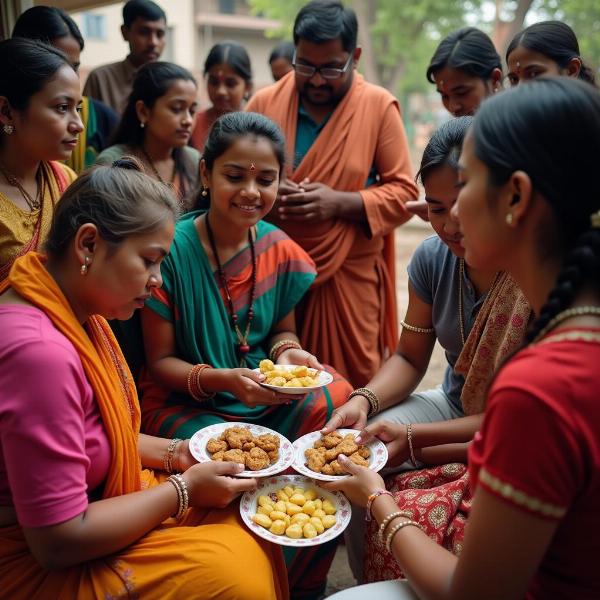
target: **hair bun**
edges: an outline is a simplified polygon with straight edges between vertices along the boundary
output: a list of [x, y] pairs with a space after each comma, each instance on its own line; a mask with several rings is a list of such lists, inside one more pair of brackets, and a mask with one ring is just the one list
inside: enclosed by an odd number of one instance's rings
[[140, 160], [133, 156], [129, 155], [124, 155], [118, 159], [113, 162], [111, 166], [114, 168], [119, 168], [123, 169], [132, 170], [144, 173], [145, 171], [144, 167]]

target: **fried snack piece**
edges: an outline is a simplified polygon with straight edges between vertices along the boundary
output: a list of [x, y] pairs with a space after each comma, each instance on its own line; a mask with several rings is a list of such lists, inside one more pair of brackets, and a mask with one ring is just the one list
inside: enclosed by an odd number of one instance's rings
[[224, 451], [228, 450], [228, 445], [226, 441], [218, 439], [212, 438], [207, 442], [206, 450], [212, 454], [220, 451]]
[[360, 466], [367, 467], [369, 466], [369, 464], [368, 460], [367, 460], [361, 456], [359, 452], [356, 452], [349, 456], [350, 460], [354, 463]]
[[254, 438], [254, 442], [257, 447], [260, 448], [266, 452], [277, 450], [279, 447], [279, 443], [280, 441], [278, 437], [272, 434], [266, 433]]
[[332, 432], [331, 434], [324, 436], [314, 444], [314, 447], [317, 448], [323, 445], [327, 449], [331, 449], [335, 447], [342, 442], [343, 438], [340, 434], [336, 432]]
[[348, 456], [358, 451], [358, 444], [356, 444], [354, 435], [350, 433], [350, 434], [345, 435], [341, 443], [335, 448], [339, 450], [339, 453], [342, 453]]
[[266, 468], [279, 460], [279, 449], [280, 441], [279, 437], [273, 434], [265, 434], [255, 437], [248, 428], [233, 425], [222, 432], [218, 439], [211, 438], [207, 444], [207, 451], [212, 454], [211, 459], [218, 461], [234, 461], [245, 465], [247, 469], [254, 471]]
[[323, 465], [321, 469], [321, 473], [325, 475], [335, 475], [335, 474], [332, 467], [330, 463], [327, 463]]
[[300, 387], [304, 387], [302, 380], [296, 377], [294, 377], [286, 382], [283, 387], [293, 387], [297, 388]]
[[346, 475], [348, 474], [346, 470], [339, 464], [337, 460], [333, 460], [330, 464], [331, 467], [333, 472], [333, 475]]
[[292, 373], [295, 377], [300, 378], [307, 376], [308, 376], [308, 368], [305, 366], [297, 366], [292, 369]]
[[265, 377], [264, 383], [278, 387], [314, 387], [319, 385], [318, 376], [319, 372], [315, 369], [309, 368], [303, 365], [297, 365], [290, 368], [284, 368], [280, 365], [275, 365], [270, 359], [265, 359], [259, 362], [259, 370]]
[[253, 437], [252, 433], [246, 429], [237, 427], [233, 427], [224, 431], [224, 439], [228, 444], [231, 449], [241, 449], [245, 443], [251, 441]]
[[240, 449], [231, 449], [223, 453], [222, 461], [230, 461], [246, 465], [246, 456], [244, 452]]
[[318, 473], [326, 463], [324, 453], [320, 452], [319, 449], [310, 448], [305, 451], [305, 455], [308, 460], [307, 465], [309, 469]]
[[360, 444], [358, 451], [358, 453], [362, 458], [367, 459], [370, 457], [371, 453], [368, 447], [361, 445]]
[[326, 436], [323, 436], [314, 443], [314, 447], [305, 450], [305, 455], [307, 459], [306, 466], [310, 469], [328, 476], [333, 475], [346, 475], [346, 472], [337, 461], [338, 454], [343, 454], [348, 457], [356, 464], [367, 467], [370, 465], [368, 459], [371, 454], [370, 450], [365, 446], [356, 443], [354, 434], [350, 433], [342, 437], [339, 432], [335, 431]]
[[269, 456], [265, 451], [257, 447], [253, 447], [248, 453], [244, 453], [246, 456], [245, 460], [245, 464], [247, 468], [254, 471], [258, 470], [263, 469], [269, 466], [270, 462]]
[[259, 368], [261, 373], [265, 374], [275, 369], [275, 365], [274, 364], [271, 360], [267, 359], [264, 359], [259, 362]]

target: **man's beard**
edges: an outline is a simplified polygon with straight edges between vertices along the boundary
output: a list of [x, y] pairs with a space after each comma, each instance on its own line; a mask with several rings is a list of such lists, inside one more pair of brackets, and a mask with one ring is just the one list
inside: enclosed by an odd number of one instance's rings
[[[335, 106], [339, 100], [334, 93], [331, 87], [326, 85], [318, 87], [308, 85], [302, 87], [299, 91], [301, 98], [314, 105], [323, 106]], [[321, 98], [314, 99], [311, 94], [312, 91], [320, 92], [324, 92], [323, 97]]]

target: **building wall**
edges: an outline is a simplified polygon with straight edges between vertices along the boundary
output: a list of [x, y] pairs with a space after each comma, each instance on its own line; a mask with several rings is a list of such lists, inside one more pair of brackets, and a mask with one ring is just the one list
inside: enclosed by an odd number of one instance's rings
[[[163, 9], [167, 15], [168, 36], [166, 48], [161, 58], [177, 63], [191, 70], [201, 82], [203, 65], [210, 48], [216, 43], [226, 40], [234, 40], [244, 45], [249, 52], [253, 69], [255, 90], [273, 82], [267, 62], [271, 50], [278, 40], [266, 38], [265, 33], [257, 24], [258, 20], [254, 18], [250, 27], [245, 27], [243, 23], [233, 26], [227, 23], [208, 24], [199, 15], [211, 15], [219, 14], [219, 9], [229, 3], [221, 3], [217, 0], [155, 0]], [[72, 14], [85, 38], [85, 48], [81, 58], [81, 74], [83, 82], [92, 68], [104, 64], [121, 60], [128, 54], [128, 45], [122, 38], [120, 30], [122, 23], [122, 10], [123, 2]], [[102, 40], [89, 37], [87, 23], [91, 20], [102, 21], [104, 36]], [[249, 8], [245, 0], [235, 0], [231, 3], [236, 16], [249, 18]], [[202, 82], [199, 96], [202, 107], [208, 103]]]

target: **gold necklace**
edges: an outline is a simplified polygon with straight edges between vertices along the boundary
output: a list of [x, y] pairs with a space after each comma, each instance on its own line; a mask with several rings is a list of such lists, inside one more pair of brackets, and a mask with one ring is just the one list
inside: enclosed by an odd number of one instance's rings
[[165, 181], [161, 176], [153, 161], [150, 156], [144, 148], [143, 146], [140, 146], [140, 151], [142, 154], [145, 161], [150, 167], [153, 173], [158, 180], [165, 185], [172, 185], [174, 181], [175, 177], [175, 161], [173, 165], [173, 170], [170, 183], [165, 182]]
[[566, 309], [560, 312], [548, 322], [548, 323], [538, 334], [531, 343], [536, 343], [555, 327], [562, 322], [574, 316], [578, 316], [591, 315], [600, 316], [600, 307], [596, 306], [582, 306], [580, 307], [574, 307]]
[[41, 207], [40, 193], [41, 189], [39, 178], [40, 168], [36, 172], [36, 179], [37, 189], [35, 198], [32, 197], [15, 176], [10, 173], [4, 166], [0, 164], [0, 171], [10, 186], [17, 188], [29, 207], [29, 211], [33, 212]]

